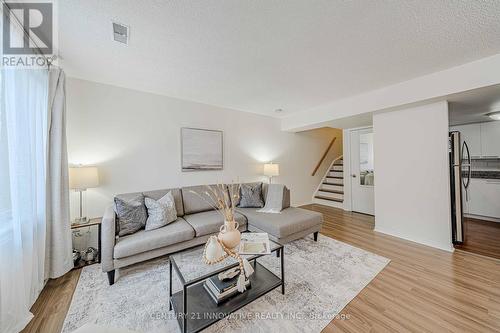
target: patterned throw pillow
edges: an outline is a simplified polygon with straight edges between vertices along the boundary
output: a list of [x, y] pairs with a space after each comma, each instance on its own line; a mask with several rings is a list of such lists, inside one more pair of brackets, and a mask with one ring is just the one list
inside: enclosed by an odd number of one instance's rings
[[170, 190], [168, 193], [158, 200], [146, 197], [145, 200], [145, 204], [147, 208], [148, 217], [146, 222], [145, 231], [153, 230], [164, 226], [176, 220], [177, 218], [177, 211], [176, 211], [174, 198]]
[[255, 184], [242, 184], [240, 188], [240, 201], [237, 207], [244, 208], [262, 208], [264, 205], [262, 194], [262, 183]]
[[123, 236], [137, 232], [139, 230], [145, 226], [147, 218], [147, 213], [146, 208], [144, 202], [144, 196], [140, 195], [132, 199], [128, 200], [124, 200], [120, 198], [116, 197], [114, 198], [115, 204], [115, 209], [118, 219], [118, 224], [119, 230], [118, 235]]

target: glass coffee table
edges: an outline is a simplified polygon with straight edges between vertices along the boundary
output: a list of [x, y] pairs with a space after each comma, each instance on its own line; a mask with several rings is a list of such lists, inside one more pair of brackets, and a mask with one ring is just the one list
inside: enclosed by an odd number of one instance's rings
[[[251, 255], [243, 256], [253, 265], [255, 272], [249, 278], [251, 284], [249, 289], [232, 297], [223, 303], [218, 305], [214, 302], [203, 286], [205, 280], [219, 273], [238, 266], [238, 262], [232, 258], [228, 258], [222, 262], [214, 265], [207, 265], [202, 260], [204, 245], [179, 252], [170, 256], [169, 272], [170, 276], [169, 286], [170, 310], [173, 310], [183, 333], [199, 332], [276, 288], [281, 286], [281, 292], [285, 294], [284, 283], [284, 256], [283, 245], [270, 240], [271, 253], [276, 253], [276, 260], [280, 260], [281, 274], [277, 276], [257, 261], [262, 255]], [[182, 290], [173, 293], [172, 287], [173, 269], [182, 285]]]

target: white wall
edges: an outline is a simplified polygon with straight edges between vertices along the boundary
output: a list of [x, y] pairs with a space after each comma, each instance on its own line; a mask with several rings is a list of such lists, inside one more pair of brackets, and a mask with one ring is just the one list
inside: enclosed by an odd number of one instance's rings
[[[342, 133], [331, 128], [299, 133], [287, 133], [281, 131], [278, 119], [211, 106], [77, 79], [68, 79], [67, 86], [67, 127], [69, 162], [73, 164], [96, 165], [100, 168], [101, 187], [87, 190], [87, 214], [91, 217], [101, 216], [105, 206], [111, 203], [113, 194], [218, 182], [266, 180], [262, 175], [263, 162], [272, 161], [280, 164], [280, 176], [275, 180], [289, 186], [292, 192], [292, 205], [310, 203], [314, 192], [333, 156], [324, 162], [316, 177], [311, 177], [311, 172], [333, 136]], [[180, 172], [180, 128], [184, 126], [224, 130], [224, 171]], [[76, 196], [72, 194], [73, 217], [76, 210]]]
[[448, 103], [444, 101], [423, 106], [378, 114], [374, 115], [375, 151], [375, 230], [381, 232], [449, 251], [453, 249], [451, 242], [451, 211], [448, 164]]

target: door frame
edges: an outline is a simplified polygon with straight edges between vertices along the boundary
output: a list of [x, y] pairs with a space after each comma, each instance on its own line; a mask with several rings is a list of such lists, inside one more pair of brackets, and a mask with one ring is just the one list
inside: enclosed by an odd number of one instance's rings
[[350, 141], [351, 132], [360, 130], [369, 129], [373, 130], [373, 126], [363, 126], [343, 130], [343, 153], [344, 191], [344, 210], [348, 211], [352, 211], [352, 182], [353, 178], [351, 176], [351, 139]]

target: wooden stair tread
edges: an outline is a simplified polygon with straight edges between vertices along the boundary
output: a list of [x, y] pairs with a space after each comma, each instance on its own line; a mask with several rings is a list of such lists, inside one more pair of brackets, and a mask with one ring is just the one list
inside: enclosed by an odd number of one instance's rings
[[339, 202], [343, 202], [343, 199], [332, 198], [330, 197], [318, 195], [316, 195], [315, 198], [325, 200]]
[[340, 186], [344, 186], [344, 185], [340, 183], [340, 184], [325, 182], [324, 182], [321, 184], [327, 185]]
[[337, 194], [345, 194], [343, 193], [345, 192], [336, 190], [324, 189], [320, 189], [317, 191], [321, 192], [325, 192]]
[[341, 179], [343, 179], [343, 177], [333, 176], [326, 176], [326, 178]]

